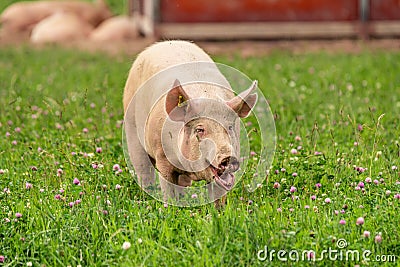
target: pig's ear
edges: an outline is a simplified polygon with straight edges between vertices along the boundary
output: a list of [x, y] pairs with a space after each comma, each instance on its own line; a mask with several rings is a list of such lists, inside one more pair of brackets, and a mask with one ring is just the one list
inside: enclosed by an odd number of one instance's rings
[[173, 85], [173, 88], [168, 92], [166, 96], [165, 107], [167, 113], [171, 119], [171, 120], [176, 121], [184, 121], [185, 116], [187, 112], [188, 107], [187, 103], [183, 103], [189, 100], [189, 97], [184, 90], [181, 85], [178, 79], [176, 79]]
[[250, 87], [245, 91], [241, 93], [227, 102], [227, 105], [231, 108], [237, 113], [239, 117], [244, 118], [248, 116], [251, 110], [255, 105], [257, 101], [257, 94], [251, 92], [256, 91], [257, 87], [257, 81], [254, 81]]

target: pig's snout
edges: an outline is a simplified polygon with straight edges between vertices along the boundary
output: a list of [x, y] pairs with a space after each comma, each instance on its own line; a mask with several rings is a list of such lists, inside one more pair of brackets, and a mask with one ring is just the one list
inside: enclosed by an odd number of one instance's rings
[[227, 157], [222, 160], [218, 167], [220, 169], [223, 171], [226, 171], [230, 173], [232, 172], [236, 172], [239, 168], [240, 165], [239, 162], [236, 157], [230, 156], [232, 157]]

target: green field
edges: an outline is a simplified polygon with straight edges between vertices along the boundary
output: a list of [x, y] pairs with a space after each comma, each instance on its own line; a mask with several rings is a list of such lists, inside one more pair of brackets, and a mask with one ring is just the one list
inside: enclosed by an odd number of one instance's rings
[[[0, 254], [1, 266], [100, 266], [249, 266], [282, 265], [355, 266], [399, 266], [400, 241], [400, 159], [400, 53], [366, 51], [360, 54], [326, 54], [322, 53], [298, 55], [277, 51], [268, 56], [247, 58], [215, 56], [215, 60], [232, 66], [258, 80], [276, 118], [277, 146], [271, 174], [258, 190], [248, 194], [241, 181], [228, 196], [226, 208], [217, 211], [212, 204], [194, 208], [167, 207], [143, 193], [128, 173], [121, 145], [122, 93], [129, 68], [134, 56], [114, 57], [53, 48], [34, 50], [23, 48], [0, 49]], [[336, 260], [325, 255], [324, 260], [313, 263], [301, 258], [304, 251], [314, 250], [316, 259], [320, 258], [323, 250], [339, 250]], [[272, 263], [269, 259], [261, 261], [266, 246], [275, 252]], [[344, 258], [348, 251], [360, 253], [360, 261]], [[278, 261], [277, 250], [286, 250], [287, 262]], [[364, 250], [370, 250], [369, 262], [361, 261]], [[340, 250], [337, 241], [344, 238], [348, 245]], [[356, 225], [358, 217], [364, 217], [365, 224]], [[390, 262], [372, 262], [380, 256]], [[123, 242], [130, 242], [131, 248], [123, 249]], [[121, 172], [112, 169], [119, 163]], [[74, 185], [74, 177], [80, 181], [80, 185]], [[245, 179], [254, 174], [250, 170]], [[397, 255], [396, 263], [390, 255]], [[295, 262], [297, 252], [299, 261]]]

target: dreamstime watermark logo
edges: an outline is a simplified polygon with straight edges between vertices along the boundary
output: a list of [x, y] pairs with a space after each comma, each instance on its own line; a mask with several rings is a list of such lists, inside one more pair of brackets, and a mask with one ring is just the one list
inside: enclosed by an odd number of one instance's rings
[[270, 249], [266, 246], [261, 250], [257, 251], [257, 256], [258, 260], [263, 261], [280, 261], [284, 262], [291, 261], [295, 262], [302, 261], [321, 261], [326, 260], [330, 261], [334, 261], [371, 262], [396, 262], [396, 255], [374, 255], [371, 251], [366, 249], [361, 251], [353, 249], [348, 249], [348, 244], [345, 239], [341, 238], [336, 241], [336, 248], [329, 247], [323, 250], [319, 253], [313, 250], [280, 250]]
[[[179, 206], [196, 206], [208, 203], [220, 198], [230, 191], [245, 174], [248, 167], [256, 174], [246, 178], [246, 187], [251, 193], [263, 182], [272, 164], [276, 138], [274, 119], [269, 106], [257, 83], [239, 71], [229, 66], [212, 62], [192, 62], [174, 66], [157, 73], [136, 90], [125, 112], [123, 132], [123, 146], [126, 160], [133, 176], [143, 190], [158, 200]], [[250, 165], [250, 151], [256, 151], [257, 161], [252, 158]]]

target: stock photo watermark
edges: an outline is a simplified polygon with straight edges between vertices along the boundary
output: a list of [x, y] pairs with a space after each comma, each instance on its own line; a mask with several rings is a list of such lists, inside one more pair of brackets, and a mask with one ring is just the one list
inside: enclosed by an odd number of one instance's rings
[[309, 250], [280, 250], [272, 249], [267, 246], [257, 252], [257, 259], [260, 261], [268, 261], [270, 262], [275, 261], [288, 262], [311, 261], [321, 261], [326, 260], [330, 261], [371, 262], [377, 262], [386, 263], [384, 262], [395, 263], [397, 260], [397, 256], [393, 254], [384, 254], [386, 255], [374, 254], [371, 250], [365, 249], [359, 250], [347, 248], [349, 243], [344, 239], [342, 238], [337, 240], [334, 247], [329, 247], [321, 251]]

